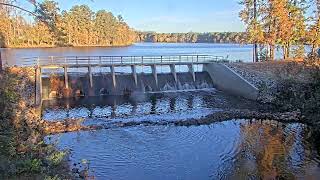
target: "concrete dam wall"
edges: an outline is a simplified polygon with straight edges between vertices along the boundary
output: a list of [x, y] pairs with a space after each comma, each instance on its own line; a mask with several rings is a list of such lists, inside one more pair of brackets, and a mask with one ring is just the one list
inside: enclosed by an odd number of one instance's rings
[[51, 76], [42, 77], [42, 100], [57, 98], [63, 98], [85, 96], [117, 95], [130, 95], [137, 92], [142, 93], [147, 93], [168, 91], [189, 90], [211, 88], [213, 87], [213, 82], [208, 72], [194, 72], [195, 80], [190, 72], [184, 72], [182, 73], [177, 73], [174, 75], [171, 73], [160, 73], [156, 75], [143, 73], [136, 75], [136, 79], [132, 74], [117, 74], [114, 76], [110, 73], [96, 74], [92, 75], [92, 81], [86, 73], [78, 74], [68, 74], [68, 89], [65, 88], [65, 78], [63, 74]]
[[[85, 96], [90, 97], [108, 95], [122, 95], [129, 96], [135, 93], [154, 93], [167, 91], [192, 90], [210, 88], [214, 87], [232, 95], [239, 96], [252, 100], [256, 100], [258, 96], [259, 90], [234, 71], [226, 66], [223, 58], [215, 56], [201, 55], [180, 55], [176, 56], [116, 56], [64, 57], [55, 57], [40, 59], [26, 59], [27, 67], [36, 64], [36, 93], [35, 104], [41, 104], [42, 100], [61, 98], [81, 97]], [[53, 70], [58, 72], [48, 74], [47, 70]], [[162, 67], [166, 67], [168, 71], [163, 73]], [[144, 67], [148, 68], [148, 71], [143, 71]], [[180, 71], [182, 66], [185, 71]], [[96, 68], [100, 69], [100, 72], [96, 71]], [[202, 67], [199, 72], [198, 66]], [[120, 69], [126, 69], [124, 72]]]

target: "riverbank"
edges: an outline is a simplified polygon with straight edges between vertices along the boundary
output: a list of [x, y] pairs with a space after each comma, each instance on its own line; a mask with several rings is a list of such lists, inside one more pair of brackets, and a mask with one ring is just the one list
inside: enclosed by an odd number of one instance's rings
[[42, 125], [43, 121], [41, 120], [39, 107], [34, 106], [34, 69], [30, 68], [7, 68], [0, 75], [0, 117], [1, 121], [0, 128], [0, 178], [7, 179], [37, 179], [56, 178], [67, 179], [71, 177], [66, 159], [68, 152], [57, 151], [54, 146], [45, 144], [43, 140], [44, 136], [44, 130]]
[[318, 64], [313, 61], [307, 60], [303, 62], [283, 61], [271, 62], [249, 63], [232, 63], [226, 64], [231, 68], [259, 89], [259, 94], [258, 101], [262, 103], [267, 103], [272, 105], [281, 111], [301, 111], [301, 118], [304, 122], [315, 125], [320, 125], [319, 118], [319, 113], [320, 109], [319, 102], [320, 98], [319, 94], [320, 80], [320, 72]]

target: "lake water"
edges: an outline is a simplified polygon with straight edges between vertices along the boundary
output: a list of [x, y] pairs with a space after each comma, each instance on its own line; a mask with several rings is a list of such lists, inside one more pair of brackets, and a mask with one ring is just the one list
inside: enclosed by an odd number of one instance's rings
[[[137, 43], [133, 45], [126, 47], [72, 47], [50, 48], [11, 49], [1, 49], [2, 57], [8, 65], [20, 64], [19, 63], [23, 57], [56, 56], [117, 56], [137, 56], [152, 55], [150, 56], [159, 55], [181, 55], [204, 54], [228, 57], [229, 60], [241, 60], [247, 62], [252, 62], [252, 45], [228, 44], [217, 44], [197, 43], [199, 44], [191, 43]], [[276, 52], [276, 57], [280, 58], [281, 54], [280, 50]]]
[[170, 92], [130, 97], [100, 97], [88, 99], [84, 98], [65, 100], [49, 101], [44, 104], [43, 117], [47, 121], [84, 117], [84, 125], [101, 125], [103, 129], [94, 131], [65, 133], [59, 135], [47, 136], [46, 143], [56, 143], [59, 149], [70, 151], [70, 168], [89, 169], [89, 175], [99, 179], [246, 179], [275, 178], [285, 179], [304, 178], [315, 179], [320, 176], [319, 164], [320, 160], [317, 150], [318, 144], [308, 140], [314, 135], [310, 131], [310, 127], [299, 123], [285, 124], [273, 121], [264, 121], [237, 119], [232, 119], [221, 122], [217, 120], [208, 125], [197, 125], [187, 126], [175, 124], [180, 121], [186, 122], [196, 119], [202, 119], [206, 116], [233, 110], [249, 110], [263, 111], [267, 108], [257, 103], [239, 98], [232, 97], [214, 89], [186, 92]]

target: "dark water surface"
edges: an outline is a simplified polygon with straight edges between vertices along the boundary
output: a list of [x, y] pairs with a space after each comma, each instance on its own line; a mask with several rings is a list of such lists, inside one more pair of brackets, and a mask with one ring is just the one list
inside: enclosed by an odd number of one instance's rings
[[129, 98], [117, 97], [103, 97], [49, 101], [44, 104], [43, 117], [48, 120], [83, 117], [85, 118], [84, 124], [91, 125], [105, 125], [108, 129], [86, 132], [79, 132], [67, 133], [46, 137], [47, 142], [56, 142], [59, 149], [69, 149], [71, 153], [70, 160], [71, 168], [89, 168], [90, 175], [98, 179], [257, 179], [261, 178], [306, 179], [316, 179], [320, 177], [319, 156], [316, 150], [317, 145], [309, 139], [314, 135], [310, 131], [310, 127], [298, 123], [284, 124], [273, 121], [264, 121], [236, 119], [220, 122], [216, 122], [209, 125], [190, 126], [158, 125], [145, 125], [121, 127], [111, 126], [112, 123], [127, 122], [141, 122], [146, 121], [157, 122], [176, 121], [201, 118], [207, 115], [232, 109], [248, 109], [260, 111], [265, 110], [259, 104], [230, 96], [213, 89], [199, 91], [181, 92], [171, 92], [156, 94], [137, 95]]
[[308, 133], [308, 128], [301, 124], [283, 124], [271, 121], [263, 122], [240, 120], [232, 120], [206, 125], [186, 127], [166, 126], [143, 126], [106, 129], [90, 132], [68, 133], [52, 137], [51, 142], [59, 138], [59, 147], [63, 149], [71, 149], [71, 162], [85, 162], [89, 163], [90, 174], [99, 179], [247, 179], [272, 178], [292, 179], [296, 178], [307, 179], [305, 178], [316, 179], [320, 177], [319, 156], [305, 138]]

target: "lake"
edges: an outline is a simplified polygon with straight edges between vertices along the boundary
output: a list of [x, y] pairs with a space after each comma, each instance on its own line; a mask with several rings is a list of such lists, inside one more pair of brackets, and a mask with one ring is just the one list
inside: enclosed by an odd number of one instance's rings
[[[115, 55], [124, 56], [140, 56], [149, 55], [153, 56], [158, 55], [179, 55], [206, 54], [226, 57], [230, 60], [241, 60], [245, 62], [252, 62], [252, 45], [231, 44], [227, 44], [191, 43], [137, 43], [130, 46], [124, 47], [69, 47], [47, 48], [33, 48], [17, 49], [13, 48], [5, 49], [1, 49], [2, 57], [8, 65], [18, 64], [22, 57], [54, 56], [117, 56]], [[279, 49], [276, 54], [276, 58], [281, 58], [281, 53]]]

